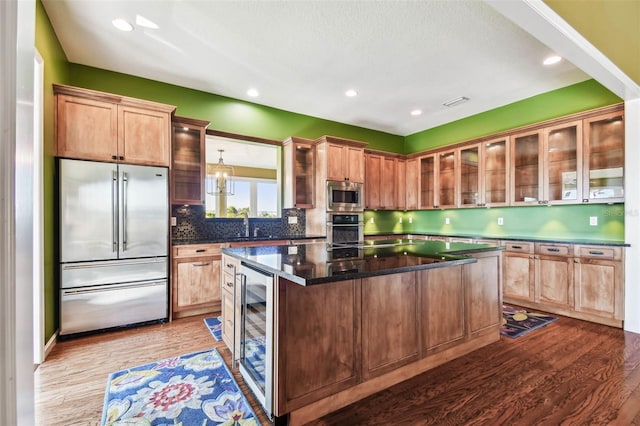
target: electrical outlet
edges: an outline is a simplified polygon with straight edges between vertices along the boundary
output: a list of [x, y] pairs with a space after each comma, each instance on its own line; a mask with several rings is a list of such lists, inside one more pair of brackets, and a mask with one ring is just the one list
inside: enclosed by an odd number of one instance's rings
[[289, 216], [288, 219], [288, 224], [296, 224], [298, 223], [298, 219], [297, 216]]
[[589, 221], [589, 225], [592, 226], [597, 226], [598, 224], [598, 217], [596, 216], [590, 216]]
[[445, 219], [445, 225], [449, 225], [450, 223], [450, 219], [451, 218], [447, 217]]
[[411, 225], [412, 222], [412, 217], [408, 217], [410, 218], [408, 220]]
[[171, 226], [177, 226], [177, 218], [175, 217], [171, 217]]
[[503, 226], [504, 225], [504, 221], [503, 217], [498, 217], [497, 222], [497, 223], [499, 226]]
[[374, 223], [374, 219], [375, 218], [371, 217], [369, 222], [372, 224]]
[[401, 216], [399, 219], [399, 223], [402, 224], [403, 222], [403, 220]]

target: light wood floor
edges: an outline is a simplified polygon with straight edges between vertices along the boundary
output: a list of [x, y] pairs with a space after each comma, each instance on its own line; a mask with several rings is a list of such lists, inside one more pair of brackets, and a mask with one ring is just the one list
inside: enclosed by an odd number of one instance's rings
[[[562, 318], [542, 329], [516, 339], [503, 338], [498, 342], [460, 359], [455, 360], [318, 420], [315, 425], [629, 425], [640, 425], [640, 336], [617, 329], [566, 318]], [[160, 359], [214, 347], [218, 348], [229, 366], [230, 354], [222, 342], [214, 342], [200, 316], [133, 330], [104, 334], [58, 343], [46, 361], [36, 371], [36, 417], [39, 425], [97, 425], [100, 419], [107, 376], [110, 372]], [[263, 424], [269, 424], [236, 371], [236, 378]]]

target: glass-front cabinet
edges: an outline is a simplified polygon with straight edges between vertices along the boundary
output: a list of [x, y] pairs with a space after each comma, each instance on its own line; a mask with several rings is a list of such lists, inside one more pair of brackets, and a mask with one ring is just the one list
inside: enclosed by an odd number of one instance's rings
[[171, 194], [172, 204], [203, 205], [204, 199], [205, 131], [210, 122], [183, 117], [175, 116], [172, 122], [172, 165]]
[[508, 205], [508, 138], [502, 138], [466, 147], [460, 149], [460, 165], [459, 169], [460, 177], [460, 190], [459, 207], [472, 207], [499, 206]]
[[314, 208], [315, 188], [314, 182], [315, 176], [315, 144], [312, 140], [297, 138], [289, 138], [283, 142], [284, 156], [284, 208]]
[[436, 170], [435, 155], [430, 155], [419, 158], [419, 162], [420, 172], [419, 170], [420, 182], [419, 205], [419, 209], [431, 209], [436, 208], [435, 186]]
[[456, 207], [456, 192], [457, 150], [452, 150], [426, 156], [420, 158], [420, 197], [419, 204], [421, 209], [431, 209], [452, 208]]
[[541, 189], [542, 177], [542, 162], [540, 154], [540, 142], [542, 139], [542, 131], [534, 131], [525, 133], [513, 135], [511, 138], [511, 162], [513, 170], [511, 174], [512, 188], [511, 205], [523, 205], [538, 204], [541, 199], [542, 193]]
[[543, 132], [543, 204], [579, 204], [582, 191], [582, 120], [559, 125], [545, 128]]
[[582, 202], [624, 202], [624, 163], [625, 159], [624, 148], [624, 112], [616, 112], [591, 118], [584, 120], [585, 143], [584, 148], [584, 167], [583, 184], [584, 188]]

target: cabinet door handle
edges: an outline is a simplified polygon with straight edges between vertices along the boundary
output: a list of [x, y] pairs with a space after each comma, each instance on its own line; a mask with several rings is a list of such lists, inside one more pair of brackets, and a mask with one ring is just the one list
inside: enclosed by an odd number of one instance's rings
[[515, 245], [510, 246], [514, 249], [522, 249], [522, 246], [516, 245]]
[[600, 251], [589, 251], [589, 254], [594, 255], [604, 255], [604, 252]]
[[204, 252], [207, 250], [205, 249], [196, 249], [195, 252], [198, 253]]
[[556, 248], [548, 248], [547, 251], [550, 252], [559, 252], [560, 250]]
[[199, 263], [193, 263], [192, 266], [205, 266], [210, 265], [210, 262], [203, 262]]

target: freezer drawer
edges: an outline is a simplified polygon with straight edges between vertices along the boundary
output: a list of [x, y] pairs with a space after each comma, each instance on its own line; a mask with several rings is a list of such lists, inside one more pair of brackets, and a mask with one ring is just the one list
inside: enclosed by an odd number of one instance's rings
[[109, 284], [134, 282], [160, 280], [168, 278], [168, 262], [167, 257], [158, 257], [158, 258], [119, 260], [102, 262], [81, 262], [60, 264], [61, 282], [61, 288], [66, 289], [78, 287], [85, 287]]
[[60, 335], [65, 335], [127, 325], [148, 321], [166, 319], [168, 307], [166, 280], [144, 282], [127, 284], [115, 284], [93, 287], [84, 287], [61, 290], [61, 316]]

